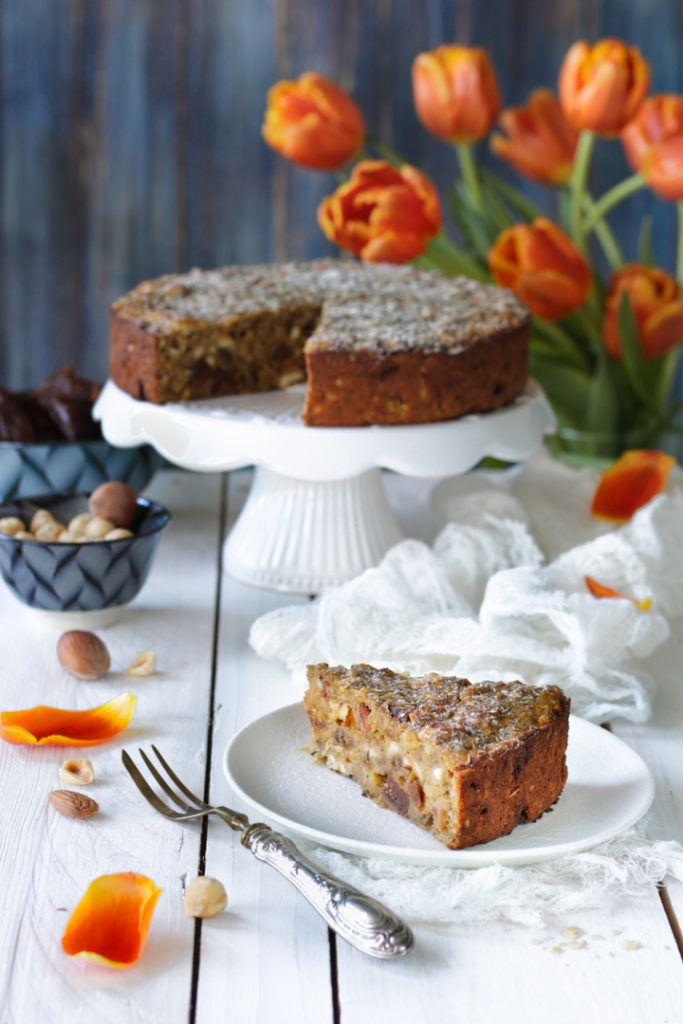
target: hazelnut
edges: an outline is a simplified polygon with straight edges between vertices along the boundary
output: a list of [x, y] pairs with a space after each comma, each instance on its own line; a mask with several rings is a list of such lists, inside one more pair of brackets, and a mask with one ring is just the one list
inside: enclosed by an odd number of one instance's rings
[[23, 521], [16, 517], [5, 517], [0, 519], [0, 534], [8, 536], [15, 536], [19, 532], [25, 532], [25, 525]]
[[214, 878], [207, 876], [198, 876], [192, 880], [185, 891], [184, 900], [185, 912], [187, 916], [198, 918], [206, 918], [215, 916], [223, 911], [227, 905], [227, 893], [221, 882]]
[[78, 537], [84, 534], [87, 523], [90, 521], [91, 516], [89, 512], [82, 513], [79, 513], [73, 517], [68, 524], [68, 529], [70, 533]]
[[110, 655], [104, 642], [91, 632], [82, 630], [72, 630], [62, 634], [57, 645], [57, 653], [58, 659], [63, 668], [72, 675], [80, 679], [92, 680], [99, 679], [107, 673], [110, 667]]
[[69, 530], [64, 529], [59, 535], [57, 539], [59, 543], [72, 543], [77, 542], [80, 538]]
[[139, 653], [129, 667], [125, 670], [125, 674], [129, 676], [148, 676], [156, 673], [156, 656], [153, 650]]
[[42, 521], [34, 528], [32, 519], [32, 528], [36, 540], [51, 543], [58, 540], [59, 536], [63, 531], [63, 526], [53, 519], [52, 521], [46, 520]]
[[137, 502], [137, 493], [128, 485], [118, 481], [110, 481], [100, 485], [89, 497], [89, 509], [93, 516], [98, 516], [110, 520], [114, 526], [128, 528], [131, 524], [135, 514]]
[[45, 509], [37, 509], [33, 515], [30, 522], [30, 531], [36, 534], [44, 526], [51, 526], [56, 523], [56, 521], [51, 513]]
[[105, 535], [104, 539], [108, 541], [128, 538], [133, 536], [132, 532], [129, 529], [117, 527]]
[[107, 533], [114, 529], [114, 525], [110, 520], [97, 516], [93, 516], [86, 525], [84, 535], [82, 539], [86, 539], [99, 540], [104, 539]]
[[60, 780], [66, 785], [86, 785], [90, 783], [94, 780], [94, 772], [92, 764], [89, 760], [85, 759], [72, 758], [65, 760], [60, 769]]

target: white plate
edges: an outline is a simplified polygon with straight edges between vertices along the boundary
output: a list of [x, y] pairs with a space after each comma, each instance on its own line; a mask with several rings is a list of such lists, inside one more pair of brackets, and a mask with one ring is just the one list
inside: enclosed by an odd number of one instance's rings
[[557, 805], [536, 822], [519, 826], [509, 835], [477, 847], [451, 851], [429, 834], [394, 812], [380, 808], [362, 795], [356, 782], [315, 763], [312, 757], [301, 748], [308, 744], [310, 728], [303, 706], [298, 703], [277, 710], [253, 722], [236, 735], [225, 752], [224, 769], [229, 782], [240, 798], [267, 822], [291, 834], [339, 850], [363, 856], [397, 860], [424, 865], [474, 868], [491, 864], [520, 864], [537, 862], [584, 850], [615, 836], [637, 821], [651, 805], [655, 785], [647, 766], [633, 750], [608, 731], [571, 715], [567, 756], [568, 779]]

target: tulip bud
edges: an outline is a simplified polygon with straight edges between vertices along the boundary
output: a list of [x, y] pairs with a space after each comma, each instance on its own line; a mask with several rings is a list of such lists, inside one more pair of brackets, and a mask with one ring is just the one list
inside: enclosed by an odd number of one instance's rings
[[459, 144], [469, 144], [485, 136], [493, 126], [501, 106], [501, 97], [493, 66], [485, 49], [453, 45], [443, 45], [433, 50], [419, 54], [413, 64], [412, 74], [414, 102], [417, 114], [425, 128], [443, 141]]
[[332, 241], [369, 262], [405, 263], [424, 252], [427, 240], [438, 234], [441, 226], [441, 210], [437, 191], [429, 179], [416, 169], [406, 164], [398, 170], [384, 160], [360, 161], [353, 169], [350, 179], [322, 202], [318, 209], [318, 222], [325, 235]]
[[640, 345], [644, 356], [649, 359], [663, 355], [683, 340], [683, 300], [676, 280], [662, 269], [642, 266], [636, 263], [626, 265], [613, 275], [608, 292], [603, 323], [603, 337], [606, 349], [613, 358], [620, 359], [622, 354], [619, 319], [622, 295], [628, 295]]
[[491, 140], [491, 147], [494, 152], [513, 166], [523, 175], [544, 184], [558, 185], [567, 181], [571, 174], [579, 134], [567, 120], [558, 101], [549, 89], [538, 89], [531, 94], [525, 106], [505, 109], [500, 116], [500, 124], [507, 136], [494, 135]]
[[589, 130], [598, 134], [611, 136], [619, 133], [637, 112], [646, 95], [650, 77], [650, 69], [637, 48], [627, 46], [618, 39], [606, 38], [592, 47], [584, 41], [577, 42], [570, 47], [560, 71], [558, 86], [560, 102], [568, 119], [577, 130]]
[[592, 281], [590, 269], [579, 251], [559, 227], [545, 218], [540, 218], [529, 224], [513, 225], [501, 234], [489, 252], [489, 265], [493, 276], [497, 283], [514, 291], [535, 315], [551, 321], [558, 319], [583, 305], [589, 293]]
[[356, 154], [362, 145], [364, 134], [364, 122], [361, 112], [349, 95], [322, 75], [308, 71], [295, 81], [280, 81], [269, 90], [262, 132], [264, 140], [274, 149], [295, 163], [314, 169], [329, 171], [339, 168]]

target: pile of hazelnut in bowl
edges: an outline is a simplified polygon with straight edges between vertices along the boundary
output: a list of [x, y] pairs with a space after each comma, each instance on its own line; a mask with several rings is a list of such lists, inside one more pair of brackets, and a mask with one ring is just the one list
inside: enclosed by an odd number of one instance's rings
[[52, 494], [16, 499], [0, 507], [0, 574], [16, 597], [31, 608], [47, 613], [59, 613], [60, 624], [64, 624], [63, 613], [88, 613], [93, 625], [104, 625], [116, 617], [116, 611], [135, 597], [147, 578], [159, 539], [170, 518], [168, 510], [159, 504], [138, 496], [130, 486], [117, 480], [100, 484], [90, 495]]

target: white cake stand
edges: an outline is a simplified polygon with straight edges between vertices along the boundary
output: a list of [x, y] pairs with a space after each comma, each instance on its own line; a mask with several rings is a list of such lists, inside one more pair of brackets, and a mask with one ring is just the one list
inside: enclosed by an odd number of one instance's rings
[[555, 430], [555, 418], [541, 390], [533, 382], [516, 402], [498, 411], [430, 424], [344, 428], [306, 427], [301, 418], [306, 385], [297, 385], [286, 390], [188, 403], [159, 405], [135, 400], [108, 381], [93, 411], [108, 442], [124, 448], [149, 443], [170, 462], [189, 470], [213, 472], [254, 465], [256, 469], [249, 497], [225, 544], [225, 567], [232, 576], [250, 584], [293, 593], [315, 593], [353, 577], [379, 562], [385, 552], [403, 536], [384, 495], [381, 468], [414, 477], [439, 477], [466, 472], [487, 455], [510, 461], [522, 461], [538, 447], [545, 433]]

